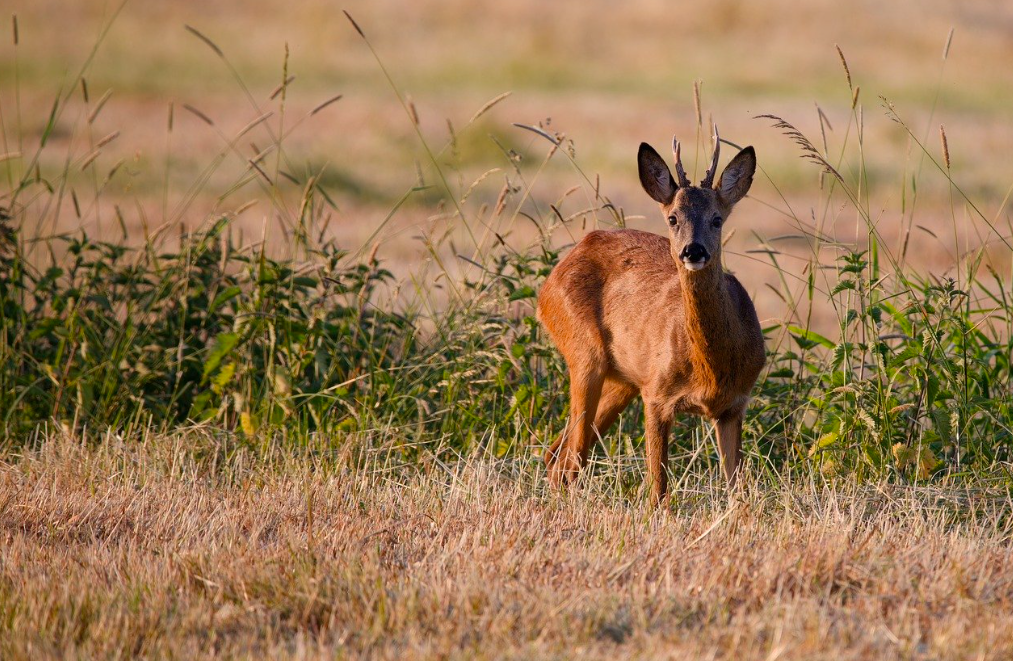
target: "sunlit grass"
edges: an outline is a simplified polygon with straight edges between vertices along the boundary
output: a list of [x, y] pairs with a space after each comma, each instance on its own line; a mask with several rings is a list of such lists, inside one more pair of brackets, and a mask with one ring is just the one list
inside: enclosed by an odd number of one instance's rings
[[716, 476], [695, 469], [673, 489], [674, 511], [652, 511], [623, 478], [639, 471], [618, 458], [602, 462], [602, 473], [563, 494], [548, 490], [542, 470], [512, 460], [456, 459], [452, 453], [422, 451], [417, 463], [403, 464], [394, 430], [377, 431], [369, 441], [333, 448], [319, 441], [299, 450], [269, 442], [251, 449], [204, 428], [163, 435], [75, 437], [54, 433], [39, 438], [0, 466], [0, 653], [4, 658], [148, 656], [326, 658], [560, 658], [650, 658], [728, 656], [740, 659], [804, 659], [835, 654], [848, 658], [1002, 659], [1012, 652], [1008, 491], [844, 484], [833, 490], [788, 476], [748, 477], [744, 493], [730, 501]]

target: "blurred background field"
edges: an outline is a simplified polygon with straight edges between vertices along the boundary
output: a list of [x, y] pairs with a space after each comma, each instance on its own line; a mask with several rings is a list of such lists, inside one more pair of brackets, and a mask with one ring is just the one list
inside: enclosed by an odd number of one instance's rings
[[[763, 173], [733, 219], [726, 266], [751, 285], [762, 320], [782, 319], [787, 296], [764, 249], [777, 249], [782, 268], [800, 273], [812, 252], [802, 233], [819, 225], [825, 237], [862, 246], [868, 231], [852, 208], [820, 195], [819, 174], [767, 120], [753, 119], [763, 112], [783, 117], [821, 144], [821, 108], [829, 153], [837, 154], [846, 137], [855, 145], [856, 116], [863, 122], [862, 150], [849, 150], [838, 168], [869, 197], [868, 210], [888, 250], [900, 255], [908, 228], [912, 265], [939, 275], [952, 274], [956, 254], [997, 238], [952, 195], [945, 178], [927, 167], [921, 152], [883, 110], [884, 95], [932, 152], [939, 152], [938, 124], [945, 124], [955, 179], [1006, 237], [1011, 234], [1002, 202], [1013, 179], [1010, 62], [1013, 57], [1013, 7], [1003, 2], [751, 2], [725, 0], [677, 9], [667, 2], [447, 2], [346, 2], [401, 91], [411, 96], [423, 137], [437, 150], [456, 134], [455, 145], [438, 157], [456, 194], [496, 167], [473, 191], [474, 199], [494, 206], [504, 183], [524, 178], [530, 198], [512, 200], [504, 220], [473, 218], [479, 235], [485, 222], [521, 251], [538, 236], [512, 209], [544, 219], [554, 202], [573, 230], [553, 238], [559, 244], [578, 238], [584, 228], [613, 223], [607, 212], [577, 213], [596, 206], [587, 194], [589, 180], [628, 217], [628, 225], [662, 233], [653, 203], [641, 192], [635, 173], [635, 147], [643, 139], [665, 151], [673, 133], [697, 145], [686, 154], [691, 174], [702, 175], [710, 148], [706, 135], [712, 119], [728, 141], [756, 145]], [[217, 1], [125, 4], [85, 73], [90, 101], [73, 91], [40, 162], [43, 177], [56, 177], [68, 164], [66, 182], [80, 197], [80, 219], [71, 204], [52, 205], [28, 215], [41, 235], [81, 228], [98, 237], [120, 236], [123, 224], [134, 241], [167, 224], [200, 228], [212, 213], [238, 209], [255, 199], [232, 226], [252, 241], [279, 231], [294, 214], [301, 186], [278, 177], [282, 191], [265, 195], [252, 177], [239, 187], [251, 157], [323, 101], [341, 93], [342, 98], [305, 121], [284, 140], [282, 160], [267, 155], [264, 168], [285, 170], [303, 184], [312, 173], [336, 205], [325, 232], [349, 249], [362, 247], [405, 192], [421, 183], [432, 188], [412, 194], [380, 233], [379, 257], [401, 278], [431, 257], [419, 236], [452, 231], [458, 248], [466, 242], [460, 222], [446, 217], [440, 183], [414, 127], [368, 49], [333, 2]], [[19, 17], [20, 41], [16, 58], [9, 39], [2, 47], [0, 75], [7, 153], [23, 153], [0, 164], [0, 175], [17, 178], [43, 132], [56, 94], [71, 82], [120, 4], [100, 1], [15, 0], [5, 7]], [[543, 166], [548, 142], [511, 124], [539, 124], [564, 135], [583, 174], [559, 154]], [[269, 110], [274, 114], [242, 138], [201, 187], [193, 184], [239, 129]], [[840, 45], [859, 91], [857, 114], [835, 44]], [[1000, 243], [986, 257], [1004, 273], [1009, 271], [1009, 251]], [[466, 129], [469, 120], [484, 103], [508, 91], [509, 95]], [[699, 130], [693, 99], [693, 82], [701, 81], [703, 130]], [[222, 50], [227, 64], [183, 26], [192, 25]], [[287, 48], [290, 85], [272, 100], [283, 76]], [[81, 170], [99, 140], [120, 132]], [[112, 92], [93, 122], [87, 121], [106, 92]], [[954, 31], [946, 62], [942, 58], [951, 27]], [[24, 144], [12, 144], [19, 124]], [[820, 257], [833, 264], [835, 247]], [[585, 190], [563, 199], [574, 185]]]

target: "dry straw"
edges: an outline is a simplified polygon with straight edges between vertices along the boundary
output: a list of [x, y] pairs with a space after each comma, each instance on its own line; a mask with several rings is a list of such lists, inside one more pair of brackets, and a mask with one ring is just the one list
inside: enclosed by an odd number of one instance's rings
[[96, 145], [96, 147], [100, 148], [108, 144], [117, 138], [120, 134], [120, 130], [115, 130], [101, 139]]
[[112, 94], [112, 90], [109, 88], [97, 102], [95, 107], [88, 116], [87, 120], [89, 124], [93, 124], [102, 110], [107, 101], [108, 101]]
[[97, 159], [101, 152], [101, 148], [96, 148], [85, 157], [80, 167], [81, 170], [83, 171]]
[[311, 110], [310, 114], [311, 116], [316, 114], [332, 104], [340, 100], [343, 96], [342, 94], [338, 94], [331, 97], [318, 105]]
[[365, 38], [364, 33], [356, 21], [352, 17], [347, 10], [342, 10], [346, 17], [350, 22], [360, 37]]
[[702, 126], [703, 122], [702, 117], [701, 88], [701, 80], [695, 80], [693, 84], [693, 95], [694, 107], [698, 126]]
[[203, 112], [188, 104], [183, 104], [183, 108], [190, 112], [210, 126], [214, 126], [214, 122], [205, 114]]
[[509, 182], [507, 182], [500, 191], [494, 209], [494, 217], [499, 217], [505, 208], [506, 200], [511, 188]]
[[293, 82], [295, 81], [296, 77], [295, 75], [290, 75], [281, 83], [273, 89], [269, 97], [272, 100], [276, 99], [277, 96], [284, 90]]
[[947, 138], [944, 127], [941, 123], [939, 129], [943, 159], [947, 170], [949, 171], [951, 166], [950, 157]]
[[847, 62], [843, 52], [839, 45], [835, 44], [835, 47], [837, 51], [846, 74], [849, 89], [854, 89], [853, 87], [850, 69]]
[[[905, 658], [903, 650], [918, 650], [916, 658], [1004, 658], [1013, 645], [1008, 530], [1003, 490], [966, 492], [901, 484], [826, 487], [818, 480], [747, 481], [748, 488], [733, 499], [699, 472], [688, 472], [670, 511], [650, 515], [622, 488], [623, 480], [640, 469], [620, 458], [600, 458], [596, 480], [581, 481], [565, 494], [544, 491], [542, 476], [520, 462], [469, 459], [449, 462], [442, 456], [422, 453], [427, 468], [391, 467], [393, 438], [381, 445], [351, 440], [336, 451], [315, 440], [301, 453], [265, 442], [263, 451], [228, 443], [204, 425], [170, 435], [95, 441], [50, 434], [8, 461], [0, 480], [0, 513], [9, 529], [0, 556], [9, 585], [0, 658], [35, 658], [41, 641], [71, 657], [185, 656], [213, 635], [214, 653], [226, 657], [288, 656], [310, 643], [319, 657], [425, 659], [439, 657], [567, 658], [578, 647], [586, 659], [655, 658], [660, 650], [674, 658], [710, 658], [718, 648], [730, 659]], [[961, 515], [973, 497], [974, 513]]]
[[185, 25], [185, 29], [194, 35], [202, 41], [218, 55], [219, 57], [224, 58], [224, 53], [218, 46], [202, 33], [190, 25]]
[[495, 97], [483, 105], [471, 118], [468, 123], [473, 123], [496, 105], [511, 95], [513, 93], [509, 91], [501, 94]]
[[415, 126], [419, 126], [420, 122], [418, 112], [411, 95], [406, 95], [406, 100], [407, 106], [411, 120]]

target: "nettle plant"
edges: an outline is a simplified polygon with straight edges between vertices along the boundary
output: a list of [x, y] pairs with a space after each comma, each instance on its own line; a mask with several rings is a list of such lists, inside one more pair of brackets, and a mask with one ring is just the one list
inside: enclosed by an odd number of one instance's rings
[[[846, 141], [835, 164], [790, 123], [773, 116], [774, 124], [802, 148], [803, 156], [821, 167], [821, 187], [827, 200], [844, 198], [866, 229], [867, 249], [844, 250], [828, 268], [821, 264], [820, 228], [811, 234], [817, 239], [805, 272], [809, 316], [804, 323], [789, 323], [769, 329], [792, 344], [774, 350], [766, 380], [762, 381], [753, 428], [760, 440], [760, 452], [769, 457], [808, 457], [827, 475], [896, 476], [914, 479], [959, 475], [970, 469], [996, 469], [1003, 476], [1011, 451], [1010, 398], [1013, 318], [1009, 302], [1009, 278], [1002, 278], [987, 260], [988, 240], [943, 274], [919, 273], [904, 263], [908, 242], [892, 253], [871, 219], [864, 154], [853, 182], [841, 174], [840, 166], [850, 146]], [[1002, 235], [953, 180], [945, 132], [941, 129], [943, 162], [937, 162], [888, 101], [883, 101], [888, 115], [941, 174], [947, 187], [992, 230], [992, 240], [1009, 245], [1010, 237]], [[838, 320], [838, 337], [829, 338], [814, 331], [808, 323], [814, 300], [828, 301]], [[862, 134], [862, 114], [854, 90], [852, 120]], [[907, 195], [917, 195], [919, 179], [901, 183]], [[908, 218], [914, 223], [913, 203]]]

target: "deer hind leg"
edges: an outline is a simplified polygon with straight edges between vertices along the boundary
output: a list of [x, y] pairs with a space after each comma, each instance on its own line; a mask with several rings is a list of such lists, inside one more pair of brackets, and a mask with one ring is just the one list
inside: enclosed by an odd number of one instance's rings
[[571, 483], [586, 463], [590, 447], [595, 437], [593, 426], [605, 379], [603, 370], [596, 366], [589, 366], [588, 368], [576, 370], [571, 368], [570, 373], [571, 382], [570, 387], [571, 403], [568, 423], [561, 435], [546, 454], [545, 459], [549, 472], [550, 482], [555, 486]]
[[[606, 377], [603, 384], [592, 431], [597, 436], [604, 435], [639, 392], [637, 388], [626, 382], [610, 377]], [[557, 438], [545, 455], [545, 463], [550, 469], [557, 460], [561, 450], [569, 436], [568, 430], [564, 430]], [[591, 440], [593, 444], [593, 436]]]
[[716, 437], [723, 469], [730, 488], [734, 487], [737, 480], [741, 458], [741, 443], [743, 416], [743, 412], [737, 412], [715, 420]]
[[620, 415], [637, 395], [639, 391], [636, 387], [626, 382], [611, 377], [607, 377], [604, 384], [594, 423], [594, 429], [599, 436], [605, 434], [615, 422]]

